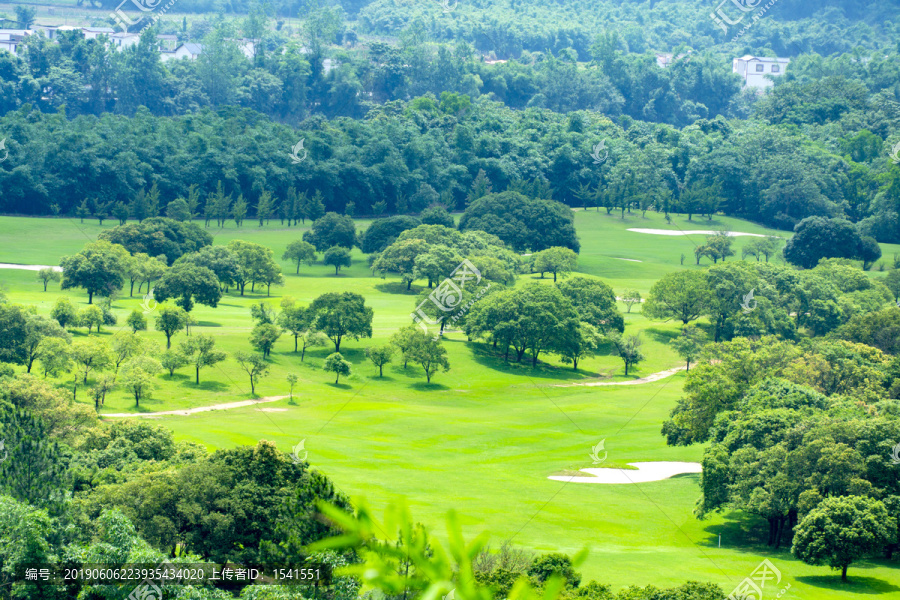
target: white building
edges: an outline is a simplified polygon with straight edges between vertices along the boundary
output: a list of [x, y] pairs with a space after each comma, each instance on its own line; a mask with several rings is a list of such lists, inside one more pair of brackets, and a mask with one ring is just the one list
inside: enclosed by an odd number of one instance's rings
[[790, 61], [788, 58], [769, 58], [747, 55], [733, 60], [733, 72], [739, 74], [744, 81], [744, 86], [759, 89], [764, 89], [773, 86], [774, 83], [769, 76], [775, 77], [783, 75]]
[[185, 43], [180, 45], [174, 50], [161, 50], [160, 55], [161, 61], [166, 62], [172, 60], [179, 60], [183, 58], [187, 58], [190, 60], [196, 60], [198, 56], [202, 53], [202, 45], [194, 43]]
[[7, 29], [0, 29], [0, 51], [5, 50], [15, 55], [17, 54], [17, 47], [23, 41], [25, 37], [34, 33], [35, 32], [29, 30]]

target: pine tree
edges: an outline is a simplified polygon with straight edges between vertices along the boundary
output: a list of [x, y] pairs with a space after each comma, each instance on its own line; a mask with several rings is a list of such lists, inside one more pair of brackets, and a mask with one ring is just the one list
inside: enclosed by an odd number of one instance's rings
[[147, 217], [155, 217], [160, 215], [160, 194], [157, 183], [154, 183], [147, 195]]
[[42, 508], [50, 509], [52, 514], [58, 508], [66, 490], [67, 468], [57, 442], [49, 438], [43, 422], [22, 408], [12, 408], [3, 415], [2, 420], [5, 450], [9, 455], [0, 465], [0, 490], [20, 501]]
[[326, 212], [323, 200], [324, 198], [321, 192], [317, 190], [315, 194], [310, 201], [308, 207], [307, 216], [310, 220], [314, 221], [322, 217]]
[[231, 210], [233, 218], [237, 227], [241, 227], [244, 218], [245, 218], [248, 211], [248, 206], [241, 193], [234, 203]]
[[484, 170], [481, 168], [473, 181], [470, 192], [466, 199], [466, 205], [468, 206], [472, 202], [492, 192], [492, 185]]
[[129, 204], [129, 208], [130, 216], [140, 222], [148, 216], [148, 204], [146, 192], [140, 188]]
[[84, 199], [80, 205], [75, 209], [75, 215], [79, 218], [81, 223], [84, 223], [84, 218], [89, 217], [91, 213], [90, 209], [88, 205], [88, 200]]
[[268, 190], [264, 190], [261, 194], [257, 204], [256, 215], [260, 227], [262, 227], [264, 220], [267, 225], [273, 210], [272, 195]]

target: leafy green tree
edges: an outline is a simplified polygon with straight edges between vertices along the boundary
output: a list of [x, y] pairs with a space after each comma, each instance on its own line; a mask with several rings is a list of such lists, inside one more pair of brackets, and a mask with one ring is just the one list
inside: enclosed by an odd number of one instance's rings
[[394, 352], [393, 346], [389, 345], [384, 345], [380, 346], [375, 346], [366, 348], [366, 355], [375, 366], [379, 368], [379, 377], [383, 377], [383, 368], [385, 365], [390, 363]]
[[314, 221], [311, 230], [304, 233], [303, 240], [312, 244], [318, 251], [322, 252], [334, 246], [341, 246], [347, 248], [351, 248], [357, 244], [356, 229], [354, 221], [351, 217], [333, 212], [329, 212]]
[[48, 283], [51, 281], [61, 281], [61, 275], [59, 271], [51, 267], [46, 268], [38, 270], [38, 279], [42, 281], [45, 293], [47, 291]]
[[580, 246], [574, 227], [574, 218], [569, 208], [562, 204], [551, 200], [527, 197], [515, 191], [507, 191], [499, 194], [489, 194], [471, 203], [461, 218], [459, 224], [459, 231], [480, 230], [494, 234], [517, 251], [538, 251], [557, 246], [566, 247], [578, 253]]
[[633, 335], [623, 336], [617, 333], [613, 333], [608, 336], [612, 343], [614, 352], [622, 359], [625, 365], [625, 375], [628, 376], [629, 368], [643, 361], [645, 357], [641, 350], [642, 342], [639, 335]]
[[713, 259], [714, 265], [721, 259], [724, 263], [728, 256], [733, 256], [735, 253], [732, 247], [735, 239], [726, 232], [718, 232], [707, 237], [707, 242], [704, 248], [706, 255]]
[[94, 294], [109, 296], [123, 287], [123, 275], [129, 258], [128, 251], [122, 246], [102, 240], [86, 244], [82, 251], [74, 255], [63, 257], [60, 262], [63, 272], [61, 289], [82, 288], [88, 292], [88, 303], [91, 304]]
[[652, 319], [678, 319], [685, 325], [704, 314], [712, 300], [711, 293], [708, 288], [704, 274], [697, 271], [679, 271], [666, 274], [651, 287], [649, 295], [642, 309], [642, 313]]
[[62, 327], [66, 328], [78, 325], [78, 314], [77, 310], [71, 303], [67, 296], [60, 296], [56, 301], [50, 312], [50, 316], [56, 320]]
[[862, 240], [855, 225], [843, 219], [830, 219], [822, 217], [809, 217], [799, 222], [794, 229], [794, 235], [788, 240], [784, 250], [784, 258], [790, 263], [808, 269], [814, 268], [821, 258], [855, 258], [859, 257]]
[[895, 302], [900, 303], [900, 269], [895, 268], [890, 270], [884, 280], [885, 284], [894, 296]]
[[404, 215], [398, 215], [373, 221], [365, 231], [359, 234], [361, 248], [364, 253], [369, 254], [382, 251], [394, 242], [402, 231], [414, 229], [423, 223], [417, 218]]
[[168, 348], [159, 356], [159, 361], [163, 369], [168, 370], [170, 378], [174, 376], [174, 372], [178, 369], [188, 365], [188, 358], [181, 352], [172, 348]]
[[293, 403], [293, 390], [299, 380], [298, 375], [291, 373], [287, 375], [286, 379], [289, 385], [289, 394], [290, 396], [289, 403]]
[[89, 338], [82, 340], [77, 340], [72, 344], [71, 351], [72, 358], [81, 370], [83, 374], [83, 383], [86, 384], [88, 376], [92, 370], [98, 372], [105, 370], [111, 366], [113, 358], [108, 345], [104, 340], [93, 338]]
[[691, 363], [699, 357], [703, 349], [705, 336], [701, 330], [693, 325], [687, 325], [682, 330], [680, 336], [672, 340], [670, 344], [678, 355], [684, 359], [686, 363], [686, 370], [690, 370]]
[[558, 247], [552, 247], [536, 253], [534, 259], [535, 270], [542, 273], [547, 272], [552, 272], [554, 277], [554, 282], [557, 282], [557, 275], [565, 276], [575, 270], [577, 263], [577, 254], [568, 248]]
[[271, 249], [255, 243], [241, 240], [233, 240], [226, 246], [236, 257], [239, 267], [234, 282], [243, 297], [246, 284], [251, 282], [251, 292], [255, 287], [256, 283], [266, 283], [267, 287], [274, 283], [278, 283], [283, 280], [280, 267], [274, 260], [274, 254]]
[[91, 213], [88, 204], [88, 200], [84, 199], [81, 203], [75, 210], [75, 216], [79, 218], [81, 224], [83, 224], [85, 218], [89, 217]]
[[561, 357], [564, 362], [573, 364], [573, 370], [577, 370], [579, 361], [583, 358], [593, 356], [605, 338], [594, 326], [589, 323], [582, 321], [576, 326], [563, 329], [565, 335], [556, 341], [555, 350]]
[[446, 372], [450, 369], [446, 348], [444, 348], [440, 341], [434, 340], [432, 336], [417, 330], [413, 337], [411, 346], [407, 350], [405, 354], [409, 360], [420, 365], [425, 373], [428, 384], [432, 376], [440, 369]]
[[314, 328], [326, 335], [335, 345], [335, 352], [339, 352], [342, 340], [347, 336], [357, 340], [363, 337], [370, 338], [372, 334], [372, 325], [373, 311], [371, 307], [365, 306], [365, 297], [352, 292], [330, 292], [317, 297], [309, 307], [311, 314], [315, 315]]
[[142, 311], [134, 309], [126, 320], [126, 324], [131, 328], [133, 332], [144, 331], [147, 329], [147, 320]]
[[598, 279], [578, 276], [559, 282], [557, 286], [564, 296], [569, 299], [578, 314], [578, 320], [589, 323], [602, 332], [615, 331], [624, 332], [624, 318], [617, 308], [615, 293], [609, 285]]
[[93, 399], [95, 405], [94, 410], [97, 411], [105, 404], [105, 396], [115, 387], [115, 381], [114, 376], [106, 375], [100, 377], [88, 391], [89, 396]]
[[626, 312], [630, 313], [633, 305], [637, 304], [641, 304], [642, 300], [641, 294], [637, 290], [631, 289], [626, 289], [623, 293], [621, 300], [626, 306]]
[[571, 558], [564, 554], [554, 553], [540, 555], [536, 557], [528, 568], [527, 573], [537, 581], [543, 584], [547, 582], [551, 576], [556, 575], [560, 577], [565, 581], [566, 587], [573, 589], [578, 587], [581, 582], [581, 575], [575, 571]]
[[440, 245], [431, 245], [424, 254], [417, 255], [414, 260], [413, 278], [426, 278], [430, 289], [434, 284], [450, 276], [454, 269], [464, 260], [454, 249]]
[[110, 345], [111, 353], [116, 375], [120, 367], [125, 361], [141, 353], [144, 348], [141, 338], [134, 332], [124, 331], [120, 331], [113, 336]]
[[407, 240], [398, 240], [386, 248], [372, 266], [382, 272], [394, 272], [400, 274], [403, 281], [407, 286], [407, 290], [411, 290], [411, 284], [415, 277], [415, 262], [418, 257], [428, 252], [430, 246], [426, 241], [419, 239], [411, 239]]
[[339, 352], [336, 352], [329, 355], [326, 359], [323, 367], [327, 372], [331, 372], [336, 374], [335, 386], [339, 383], [339, 379], [341, 375], [348, 376], [351, 374], [351, 363], [345, 360]]
[[37, 360], [43, 372], [43, 376], [45, 379], [48, 375], [56, 377], [68, 371], [71, 367], [70, 342], [64, 338], [60, 337], [46, 337], [41, 340]]
[[186, 254], [198, 251], [202, 248], [212, 244], [212, 236], [196, 225], [189, 222], [179, 222], [172, 219], [154, 216], [139, 223], [126, 224], [102, 231], [99, 235], [99, 239], [123, 246], [131, 254], [142, 253], [155, 257], [162, 255], [166, 257], [166, 263], [171, 266], [177, 259]]
[[282, 260], [289, 260], [296, 263], [296, 274], [299, 274], [300, 263], [303, 262], [310, 266], [317, 260], [316, 248], [311, 244], [307, 242], [299, 240], [295, 240], [289, 244], [282, 256]]
[[248, 213], [248, 205], [242, 194], [239, 194], [233, 205], [231, 207], [231, 215], [235, 223], [236, 227], [240, 228]]
[[179, 307], [164, 306], [159, 309], [155, 318], [155, 329], [165, 334], [167, 342], [166, 349], [171, 348], [171, 338], [186, 327], [188, 318], [187, 312], [183, 309]]
[[29, 314], [26, 321], [24, 337], [19, 340], [24, 354], [24, 363], [26, 367], [26, 372], [30, 373], [35, 360], [40, 359], [47, 346], [41, 343], [49, 338], [59, 338], [68, 343], [70, 334], [54, 320], [37, 315]]
[[256, 211], [256, 217], [259, 222], [259, 226], [262, 227], [264, 220], [267, 224], [274, 212], [276, 200], [272, 197], [271, 191], [263, 190], [258, 201]]
[[255, 326], [252, 331], [249, 340], [252, 346], [262, 352], [264, 359], [270, 355], [271, 351], [281, 334], [280, 328], [271, 323], [263, 323]]
[[195, 383], [199, 385], [199, 375], [201, 368], [209, 366], [213, 366], [227, 358], [227, 354], [215, 347], [215, 340], [212, 335], [204, 334], [199, 334], [192, 337], [179, 343], [181, 352], [186, 358], [189, 364], [192, 364], [195, 368]]
[[420, 219], [423, 224], [440, 225], [450, 228], [456, 227], [452, 215], [442, 206], [432, 206], [424, 210], [420, 215]]
[[131, 357], [121, 368], [120, 382], [123, 388], [133, 395], [138, 407], [141, 399], [150, 399], [155, 388], [155, 377], [163, 368], [159, 361], [149, 356], [142, 356]]
[[188, 221], [191, 216], [187, 201], [182, 198], [177, 198], [168, 203], [166, 210], [166, 216], [171, 219], [180, 222]]
[[214, 273], [224, 291], [227, 292], [229, 287], [234, 285], [239, 275], [241, 267], [235, 253], [225, 246], [205, 246], [198, 251], [184, 255], [175, 264], [187, 263], [206, 268]]
[[269, 366], [264, 357], [253, 354], [250, 354], [240, 351], [234, 353], [234, 357], [241, 369], [245, 371], [250, 378], [251, 390], [251, 394], [255, 396], [255, 386], [259, 380], [268, 374]]
[[878, 552], [895, 539], [897, 529], [894, 521], [881, 501], [869, 497], [847, 496], [827, 498], [803, 518], [795, 531], [792, 553], [805, 563], [813, 565], [827, 565], [833, 569], [842, 569], [842, 581], [847, 581], [847, 568], [853, 562]]
[[79, 311], [78, 318], [79, 325], [86, 327], [90, 334], [92, 327], [96, 327], [98, 333], [99, 333], [104, 322], [102, 309], [95, 305], [90, 305]]
[[212, 270], [188, 263], [177, 263], [167, 270], [154, 287], [154, 297], [156, 301], [161, 303], [171, 298], [175, 298], [175, 303], [187, 312], [191, 311], [195, 301], [211, 307], [216, 307], [222, 295], [218, 279]]
[[295, 342], [294, 352], [298, 352], [298, 339], [303, 333], [309, 329], [312, 316], [305, 307], [300, 306], [292, 297], [287, 297], [282, 300], [281, 305], [282, 309], [276, 319], [279, 326], [288, 331], [293, 335]]
[[351, 266], [351, 251], [347, 248], [338, 246], [334, 246], [326, 250], [323, 257], [323, 264], [334, 267], [336, 276], [338, 275], [341, 268]]

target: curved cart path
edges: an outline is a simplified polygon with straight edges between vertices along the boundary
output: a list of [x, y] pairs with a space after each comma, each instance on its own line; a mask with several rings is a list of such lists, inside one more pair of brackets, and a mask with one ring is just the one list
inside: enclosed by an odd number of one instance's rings
[[219, 410], [225, 410], [278, 401], [290, 397], [286, 395], [284, 396], [274, 396], [266, 397], [256, 400], [250, 400], [219, 404], [209, 406], [180, 410], [165, 411], [148, 413], [104, 413], [100, 415], [101, 418], [114, 417], [128, 418], [133, 417], [139, 418], [144, 417], [151, 417], [171, 415], [189, 415], [204, 412]]
[[679, 371], [687, 369], [685, 366], [678, 367], [655, 373], [642, 378], [628, 381], [614, 382], [597, 382], [577, 383], [563, 384], [555, 386], [556, 387], [589, 386], [587, 387], [606, 386], [631, 385], [636, 385], [654, 382], [668, 377], [673, 375]]

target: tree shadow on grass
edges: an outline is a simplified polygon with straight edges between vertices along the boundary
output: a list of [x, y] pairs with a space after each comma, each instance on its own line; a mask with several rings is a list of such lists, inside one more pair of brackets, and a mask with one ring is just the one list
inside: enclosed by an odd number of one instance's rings
[[194, 326], [197, 327], [221, 327], [223, 326], [219, 323], [214, 322], [210, 321], [198, 321], [198, 323]]
[[398, 294], [412, 296], [417, 296], [423, 288], [420, 286], [412, 285], [411, 289], [407, 290], [406, 284], [401, 281], [391, 281], [374, 285], [375, 289], [383, 293], [390, 294]]
[[450, 388], [442, 384], [437, 383], [433, 381], [431, 383], [423, 382], [416, 382], [411, 385], [412, 388], [419, 391], [445, 391], [450, 389]]
[[345, 390], [351, 390], [352, 386], [348, 384], [344, 383], [338, 383], [336, 384], [332, 382], [330, 382], [326, 384], [326, 385], [333, 388]]
[[174, 375], [170, 375], [167, 373], [163, 373], [162, 376], [165, 381], [174, 382], [181, 382], [182, 384], [193, 381], [193, 377], [182, 373], [175, 373]]
[[201, 381], [199, 385], [196, 384], [194, 378], [188, 376], [187, 381], [181, 382], [181, 387], [208, 392], [224, 392], [229, 390], [230, 386], [224, 383], [217, 381], [203, 381], [203, 374], [201, 371]]
[[584, 378], [582, 370], [577, 372], [567, 368], [562, 368], [544, 363], [539, 360], [536, 366], [532, 367], [531, 356], [527, 351], [520, 362], [515, 362], [514, 353], [510, 351], [510, 361], [505, 361], [500, 351], [495, 351], [491, 344], [479, 343], [472, 343], [472, 354], [475, 361], [480, 365], [504, 373], [562, 381], [580, 380]]
[[839, 570], [832, 575], [808, 576], [795, 577], [797, 581], [815, 587], [838, 591], [842, 593], [877, 595], [900, 591], [898, 586], [879, 578], [853, 575], [854, 570], [869, 568], [874, 568], [876, 565], [853, 564], [848, 568], [848, 582], [842, 582]]
[[643, 330], [642, 333], [646, 333], [649, 338], [656, 342], [664, 344], [668, 344], [673, 340], [680, 336], [680, 331], [675, 331], [668, 329], [664, 329], [656, 327], [648, 327]]

